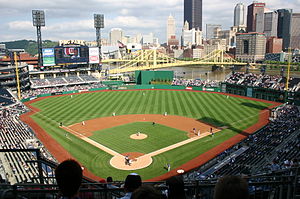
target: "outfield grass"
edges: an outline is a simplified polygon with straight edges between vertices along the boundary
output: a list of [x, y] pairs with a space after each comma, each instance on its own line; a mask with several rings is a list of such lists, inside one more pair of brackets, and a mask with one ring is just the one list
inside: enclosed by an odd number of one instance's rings
[[[188, 139], [187, 132], [182, 131], [162, 125], [158, 124], [152, 125], [152, 122], [136, 122], [102, 130], [94, 132], [92, 136], [88, 137], [114, 150], [119, 153], [132, 152], [149, 153], [182, 141]], [[142, 140], [133, 140], [129, 136], [138, 132], [145, 133], [148, 137]]]
[[[118, 170], [110, 166], [109, 161], [112, 156], [83, 141], [70, 134], [70, 139], [66, 139], [65, 135], [66, 131], [58, 127], [59, 122], [63, 122], [64, 125], [69, 125], [93, 118], [109, 116], [114, 112], [118, 115], [129, 114], [162, 114], [167, 111], [169, 115], [178, 115], [198, 119], [216, 126], [227, 126], [228, 128], [216, 134], [214, 138], [207, 137], [158, 155], [153, 158], [153, 164], [146, 168], [135, 171], [142, 175], [143, 179], [148, 179], [162, 174], [166, 172], [163, 168], [167, 162], [171, 163], [172, 168], [177, 167], [191, 159], [216, 146], [257, 122], [259, 111], [271, 104], [233, 97], [227, 98], [223, 95], [211, 93], [179, 91], [157, 90], [149, 90], [139, 91], [123, 91], [103, 92], [89, 93], [71, 96], [60, 96], [48, 98], [32, 104], [34, 106], [42, 110], [31, 117], [86, 167], [96, 175], [105, 178], [112, 175], [116, 180], [123, 180], [129, 171], [124, 171]], [[128, 150], [134, 150], [126, 143], [120, 144], [129, 147], [121, 149], [127, 152], [134, 152]], [[113, 144], [114, 140], [107, 137], [109, 144]]]

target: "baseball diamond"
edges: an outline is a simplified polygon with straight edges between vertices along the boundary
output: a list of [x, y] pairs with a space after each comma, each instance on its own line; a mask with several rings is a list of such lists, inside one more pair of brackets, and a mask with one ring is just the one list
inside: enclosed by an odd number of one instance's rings
[[[124, 91], [112, 91], [90, 92], [73, 95], [72, 99], [67, 95], [35, 99], [25, 104], [31, 108], [33, 112], [23, 115], [22, 119], [34, 129], [38, 136], [59, 161], [70, 157], [75, 158], [84, 165], [86, 175], [95, 179], [104, 178], [113, 175], [116, 180], [123, 180], [130, 170], [137, 172], [145, 179], [152, 180], [164, 179], [171, 175], [175, 175], [177, 169], [189, 170], [198, 166], [212, 158], [225, 149], [231, 146], [266, 124], [269, 113], [268, 108], [278, 105], [277, 103], [232, 95], [229, 99], [226, 95], [215, 93], [172, 90], [126, 90]], [[124, 156], [128, 155], [131, 160], [131, 165], [125, 165]], [[147, 136], [143, 139], [132, 139], [132, 135], [136, 136]], [[170, 173], [164, 168], [168, 162], [171, 166]]]

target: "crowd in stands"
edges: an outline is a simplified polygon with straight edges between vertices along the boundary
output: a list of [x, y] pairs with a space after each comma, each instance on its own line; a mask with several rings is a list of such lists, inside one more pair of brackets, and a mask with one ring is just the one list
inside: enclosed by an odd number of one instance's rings
[[[299, 166], [300, 148], [300, 114], [299, 109], [295, 106], [286, 104], [273, 110], [272, 118], [270, 118], [271, 122], [258, 132], [249, 136], [244, 140], [236, 145], [224, 151], [215, 158], [195, 171], [192, 172], [186, 175], [186, 179], [204, 179], [213, 178], [226, 175], [240, 175], [244, 174], [246, 175], [262, 173], [266, 172], [267, 173], [283, 169]], [[236, 155], [238, 150], [240, 150], [243, 146], [245, 150], [240, 154]]]
[[93, 76], [85, 75], [80, 76], [72, 75], [73, 76], [63, 77], [50, 78], [40, 79], [31, 79], [32, 88], [51, 87], [59, 86], [64, 85], [83, 84], [91, 83], [95, 82], [99, 82], [99, 80]]
[[173, 78], [172, 85], [183, 86], [194, 86], [201, 87], [199, 86], [206, 87], [218, 87], [220, 83], [220, 81], [213, 80], [209, 80], [193, 79], [181, 79]]
[[[225, 81], [226, 83], [235, 84], [246, 86], [257, 87], [266, 88], [283, 91], [285, 89], [286, 83], [286, 77], [285, 77], [278, 75], [258, 74], [251, 73], [237, 72], [233, 72]], [[291, 77], [289, 81], [289, 91], [298, 92], [300, 91], [300, 78], [295, 78]]]
[[14, 97], [7, 91], [9, 90], [3, 89], [0, 88], [0, 106], [6, 106], [14, 104], [16, 101]]
[[86, 90], [94, 88], [99, 88], [104, 87], [106, 86], [100, 83], [92, 83], [90, 84], [78, 85], [66, 86], [58, 87], [54, 87], [40, 88], [27, 90], [22, 92], [22, 98], [27, 98], [32, 97], [43, 94], [59, 92], [73, 91], [78, 90]]
[[[55, 161], [51, 155], [39, 140], [35, 136], [31, 129], [19, 119], [19, 115], [27, 111], [26, 107], [22, 103], [16, 102], [15, 104], [8, 106], [3, 107], [2, 105], [0, 108], [0, 149], [7, 149], [11, 150], [18, 149], [39, 149], [41, 155], [46, 159], [53, 161]], [[0, 157], [2, 163], [2, 173], [1, 175], [4, 180], [15, 183], [28, 182], [38, 182], [39, 171], [38, 170], [37, 163], [30, 162], [36, 160], [36, 155], [31, 152], [4, 152]], [[49, 171], [43, 171], [45, 175]]]
[[[125, 179], [123, 184], [117, 184], [112, 181], [112, 177], [107, 177], [107, 187], [111, 192], [108, 191], [104, 198], [115, 199], [176, 199], [197, 198], [200, 196], [193, 194], [189, 195], [186, 189], [184, 180], [182, 176], [173, 176], [167, 179], [164, 183], [162, 182], [157, 184], [143, 183], [141, 176], [136, 173], [130, 173]], [[85, 186], [81, 184], [83, 176], [81, 166], [76, 160], [68, 159], [59, 164], [55, 170], [55, 176], [59, 190], [59, 198], [100, 198], [95, 196], [95, 194], [91, 192], [80, 192], [80, 188]], [[230, 198], [235, 199], [249, 199], [250, 194], [247, 180], [239, 176], [226, 176], [219, 179], [214, 188], [214, 191], [204, 198], [224, 199]], [[121, 190], [116, 196], [112, 190]]]

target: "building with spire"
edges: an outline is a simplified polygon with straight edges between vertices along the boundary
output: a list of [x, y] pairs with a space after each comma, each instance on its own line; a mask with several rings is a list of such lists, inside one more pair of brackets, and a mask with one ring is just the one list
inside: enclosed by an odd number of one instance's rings
[[168, 16], [167, 25], [167, 43], [169, 46], [169, 40], [176, 38], [176, 30], [175, 21], [174, 17], [170, 14], [169, 18]]

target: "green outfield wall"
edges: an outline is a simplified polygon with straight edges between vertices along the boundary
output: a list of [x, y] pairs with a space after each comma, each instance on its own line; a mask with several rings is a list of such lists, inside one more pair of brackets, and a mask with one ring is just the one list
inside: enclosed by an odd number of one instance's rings
[[139, 85], [146, 85], [151, 83], [151, 81], [169, 81], [169, 82], [173, 80], [174, 75], [174, 71], [135, 71], [135, 76], [136, 84]]

